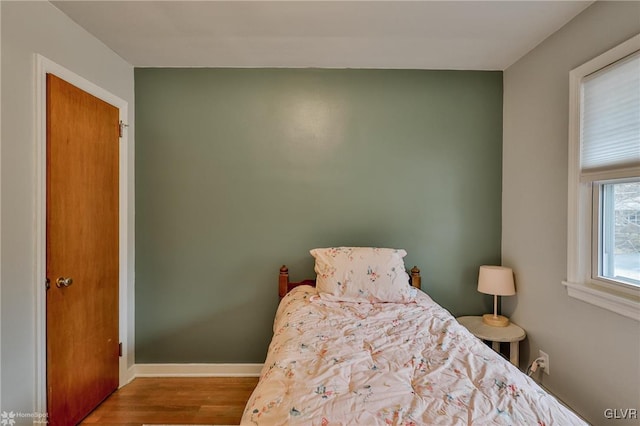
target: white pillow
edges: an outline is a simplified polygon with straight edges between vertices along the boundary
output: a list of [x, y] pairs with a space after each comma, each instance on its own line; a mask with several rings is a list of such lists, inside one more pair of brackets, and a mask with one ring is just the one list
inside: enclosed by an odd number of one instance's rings
[[360, 302], [367, 301], [372, 303], [383, 302], [408, 303], [413, 301], [416, 293], [409, 283], [409, 277], [405, 270], [403, 258], [407, 254], [405, 250], [401, 249], [362, 247], [338, 247], [334, 248], [317, 248], [310, 251], [311, 255], [315, 258], [315, 271], [317, 275], [316, 287], [321, 298], [334, 301], [351, 301]]

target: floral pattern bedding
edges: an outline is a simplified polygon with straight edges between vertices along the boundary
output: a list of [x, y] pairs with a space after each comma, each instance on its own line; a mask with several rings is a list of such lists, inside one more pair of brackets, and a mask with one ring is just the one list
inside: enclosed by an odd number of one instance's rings
[[547, 425], [582, 425], [586, 424], [528, 377], [457, 323], [451, 315], [422, 292], [418, 292], [414, 304], [331, 302], [319, 298], [316, 288], [300, 286], [285, 296], [279, 306], [274, 323], [274, 334], [258, 385], [247, 403], [241, 425]]

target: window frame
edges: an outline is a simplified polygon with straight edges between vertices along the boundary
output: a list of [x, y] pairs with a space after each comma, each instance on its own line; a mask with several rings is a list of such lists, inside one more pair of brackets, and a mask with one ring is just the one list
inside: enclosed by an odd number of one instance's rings
[[580, 157], [581, 137], [581, 86], [583, 78], [620, 60], [640, 50], [640, 33], [630, 39], [580, 66], [570, 71], [569, 128], [568, 201], [567, 280], [562, 282], [566, 287], [569, 296], [636, 320], [640, 322], [640, 287], [630, 285], [598, 277], [598, 260], [597, 256], [599, 224], [599, 186], [604, 183], [611, 183], [623, 178], [640, 175], [640, 167], [629, 167], [603, 172], [597, 172], [597, 178], [586, 182], [581, 179]]
[[[605, 237], [604, 225], [606, 214], [605, 210], [610, 211], [615, 203], [613, 194], [607, 194], [604, 186], [615, 184], [622, 184], [632, 182], [636, 182], [640, 183], [640, 177], [632, 177], [632, 178], [593, 182], [592, 191], [592, 237], [591, 278], [613, 286], [618, 289], [633, 295], [640, 290], [640, 284], [633, 284], [618, 280], [606, 277], [605, 265], [601, 263], [603, 246], [603, 243], [599, 236]], [[612, 236], [613, 232], [606, 232], [606, 239], [609, 244], [614, 244]], [[610, 218], [611, 222], [607, 225], [615, 227], [615, 212], [613, 212], [614, 216]], [[614, 263], [612, 256], [607, 262]], [[603, 205], [608, 204], [607, 208]]]

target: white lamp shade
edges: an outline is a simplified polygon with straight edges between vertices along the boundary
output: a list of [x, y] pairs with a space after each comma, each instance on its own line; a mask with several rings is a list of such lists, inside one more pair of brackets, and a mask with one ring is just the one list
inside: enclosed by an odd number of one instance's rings
[[478, 282], [478, 291], [482, 293], [493, 295], [506, 296], [515, 295], [515, 287], [514, 283], [513, 272], [511, 268], [500, 266], [494, 266], [484, 265], [480, 267]]

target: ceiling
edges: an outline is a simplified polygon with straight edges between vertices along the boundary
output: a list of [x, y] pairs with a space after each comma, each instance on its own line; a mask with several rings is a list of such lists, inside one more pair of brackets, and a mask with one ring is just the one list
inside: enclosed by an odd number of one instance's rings
[[591, 1], [268, 1], [51, 1], [54, 5], [135, 67], [288, 67], [504, 70], [587, 7]]

